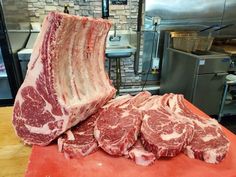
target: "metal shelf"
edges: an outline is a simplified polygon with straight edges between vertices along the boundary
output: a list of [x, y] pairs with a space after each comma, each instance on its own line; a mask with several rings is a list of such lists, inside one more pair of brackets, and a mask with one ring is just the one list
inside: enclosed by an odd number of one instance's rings
[[235, 100], [231, 101], [231, 102], [224, 105], [224, 110], [223, 108], [222, 116], [227, 116], [236, 115], [236, 100]]
[[228, 103], [227, 104], [228, 100], [226, 102], [226, 100], [228, 93], [228, 88], [232, 86], [235, 86], [236, 84], [236, 82], [234, 81], [228, 81], [225, 83], [224, 92], [222, 98], [220, 109], [218, 117], [218, 121], [220, 122], [222, 117], [225, 116], [236, 115], [236, 100], [232, 100]]

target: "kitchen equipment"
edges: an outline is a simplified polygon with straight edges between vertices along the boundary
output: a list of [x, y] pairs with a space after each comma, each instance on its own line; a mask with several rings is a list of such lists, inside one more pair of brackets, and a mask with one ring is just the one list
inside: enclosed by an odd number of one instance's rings
[[[140, 25], [142, 24], [142, 33], [138, 32], [138, 39], [137, 54], [139, 54], [139, 50], [140, 37], [142, 34], [143, 40], [143, 50], [140, 54], [142, 57], [142, 61], [139, 60], [139, 55], [136, 55], [134, 63], [135, 73], [137, 74], [139, 70], [139, 62], [142, 62], [142, 73], [146, 72], [149, 62], [150, 64], [150, 50], [152, 43], [151, 37], [153, 36], [153, 19], [157, 17], [161, 17], [160, 30], [160, 42], [159, 46], [158, 55], [160, 58], [160, 66], [162, 65], [163, 51], [164, 53], [163, 47], [165, 47], [164, 40], [164, 36], [166, 31], [198, 31], [209, 28], [210, 30], [214, 26], [218, 26], [220, 30], [214, 31], [211, 37], [231, 37], [231, 38], [236, 36], [236, 28], [231, 24], [236, 24], [235, 11], [236, 4], [235, 0], [196, 0], [192, 1], [186, 0], [179, 1], [181, 0], [172, 1], [174, 0], [160, 0], [156, 1], [152, 0], [145, 0], [143, 7], [139, 6], [140, 12], [139, 10], [138, 23], [137, 29], [140, 29]], [[189, 41], [190, 37], [185, 39], [181, 39], [186, 41], [185, 49], [189, 52], [196, 47], [192, 44], [196, 41]], [[212, 38], [209, 38], [209, 40], [205, 40], [205, 43], [209, 45], [202, 44], [202, 40], [200, 40], [201, 46], [199, 49], [196, 48], [195, 50], [208, 50], [211, 42]], [[150, 73], [148, 80], [158, 80], [162, 76], [155, 77], [151, 77], [152, 75]], [[204, 36], [208, 39], [207, 33], [203, 32], [199, 35]], [[179, 46], [182, 47], [183, 43], [179, 42]], [[143, 21], [141, 17], [144, 17]], [[144, 9], [144, 12], [141, 10]]]
[[32, 30], [34, 31], [31, 31], [29, 38], [27, 42], [26, 47], [18, 51], [17, 56], [18, 54], [18, 58], [20, 62], [21, 70], [23, 78], [25, 77], [27, 70], [27, 66], [30, 59], [31, 55], [33, 49], [32, 49], [35, 42], [40, 31], [36, 30]]
[[109, 0], [102, 0], [102, 18], [108, 18], [109, 16]]
[[236, 74], [236, 46], [233, 40], [228, 43], [224, 44], [217, 44], [213, 45], [212, 49], [215, 51], [220, 52], [227, 53], [231, 58], [231, 62], [230, 67], [228, 71], [231, 73]]
[[[188, 52], [192, 52], [197, 50], [200, 51], [206, 51], [210, 50], [214, 38], [209, 34], [209, 36], [201, 36], [195, 31], [184, 31], [182, 32], [171, 32], [170, 34], [173, 41], [173, 48], [184, 51]], [[209, 29], [211, 28], [207, 28], [207, 30]]]
[[105, 53], [106, 53], [106, 57], [109, 58], [122, 58], [129, 57], [135, 53], [136, 49], [135, 47], [129, 44], [128, 45], [120, 46], [107, 46]]
[[205, 112], [210, 115], [218, 115], [224, 86], [225, 79], [230, 63], [230, 57], [226, 54], [211, 52], [197, 54], [193, 54], [170, 48], [167, 48], [165, 62], [163, 62], [162, 69], [160, 88], [160, 93], [162, 94], [171, 92], [175, 93], [184, 94], [185, 98]]
[[227, 75], [226, 78], [226, 80], [224, 88], [224, 92], [222, 97], [220, 109], [218, 117], [218, 121], [220, 122], [223, 116], [231, 116], [236, 115], [236, 99], [234, 99], [234, 95], [232, 95], [232, 98], [226, 102], [226, 98], [229, 91], [229, 88], [234, 87], [236, 88], [236, 75]]
[[171, 32], [170, 34], [173, 41], [173, 48], [188, 52], [191, 52], [196, 50], [197, 42], [198, 42], [197, 37], [197, 33], [195, 32]]
[[[71, 176], [82, 177], [86, 176], [91, 177], [128, 177], [126, 176], [135, 177], [180, 177], [190, 177], [209, 176], [220, 177], [225, 176], [232, 177], [236, 174], [236, 170], [235, 166], [236, 162], [236, 151], [234, 150], [236, 146], [236, 137], [229, 131], [222, 127], [224, 132], [231, 142], [229, 151], [225, 159], [220, 163], [216, 165], [203, 162], [199, 160], [191, 159], [182, 153], [176, 157], [169, 159], [158, 159], [152, 166], [145, 167], [137, 165], [131, 160], [124, 157], [113, 157], [100, 150], [86, 157], [82, 157], [79, 159], [66, 159], [63, 154], [58, 152], [56, 144], [44, 147], [37, 146], [33, 146], [32, 152], [26, 172], [25, 177], [59, 176], [64, 177]], [[187, 101], [186, 102], [187, 107], [193, 112], [199, 115], [206, 115]], [[189, 168], [186, 168], [186, 164]]]
[[[10, 25], [9, 23], [11, 19], [9, 18], [5, 18], [4, 10], [6, 10], [3, 6], [5, 2], [0, 1], [0, 64], [1, 68], [0, 73], [0, 105], [9, 105], [13, 104], [14, 100], [14, 98], [20, 85], [20, 71], [18, 66], [19, 64], [14, 52], [15, 46], [13, 46], [11, 42], [12, 42], [9, 34], [9, 29], [7, 25], [11, 26]], [[11, 5], [12, 8], [16, 7], [14, 2], [12, 2]], [[25, 5], [24, 2], [23, 5]]]
[[31, 25], [32, 30], [35, 30], [40, 31], [41, 29], [41, 24], [38, 22], [32, 22], [30, 23]]
[[214, 38], [212, 36], [212, 32], [216, 32], [229, 27], [234, 26], [234, 24], [229, 24], [225, 25], [213, 25], [207, 28], [200, 30], [199, 34], [205, 31], [208, 31], [209, 30], [208, 36], [200, 36], [198, 37], [198, 41], [197, 45], [196, 50], [201, 51], [209, 51], [211, 48]]
[[231, 24], [236, 24], [235, 16], [236, 14], [235, 8], [236, 6], [236, 0], [207, 0], [209, 1], [201, 0], [196, 0], [192, 1], [186, 0], [179, 1], [181, 0], [172, 1], [174, 0], [161, 0], [155, 1], [153, 0], [145, 1], [144, 9], [145, 11], [144, 29], [150, 31], [152, 28], [152, 18], [159, 16], [163, 19], [160, 25], [161, 30], [167, 30], [171, 31], [176, 30], [194, 30], [198, 31], [204, 28], [210, 27], [214, 25], [220, 25], [225, 27], [220, 31], [214, 33], [214, 37], [217, 36], [221, 36], [235, 37], [236, 33], [235, 32], [236, 28]]
[[197, 39], [196, 50], [201, 51], [209, 51], [212, 45], [214, 38], [209, 36], [198, 36]]

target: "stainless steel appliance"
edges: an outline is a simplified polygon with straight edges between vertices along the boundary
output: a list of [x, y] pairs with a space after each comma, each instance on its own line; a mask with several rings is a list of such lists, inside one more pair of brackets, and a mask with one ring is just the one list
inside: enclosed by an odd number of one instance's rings
[[233, 39], [234, 43], [230, 44], [232, 43], [223, 44], [215, 45], [212, 46], [212, 50], [214, 50], [214, 51], [228, 54], [231, 58], [231, 62], [230, 67], [228, 71], [228, 72], [232, 74], [236, 74], [236, 44], [234, 40]]
[[[0, 1], [0, 106], [5, 105], [9, 105], [13, 104], [15, 96], [20, 85], [22, 80], [19, 62], [16, 56], [16, 52], [24, 45], [24, 40], [27, 39], [29, 30], [29, 16], [25, 12], [24, 8], [28, 7], [27, 6], [27, 2], [17, 1]], [[24, 28], [24, 33], [17, 33], [23, 28]], [[20, 38], [16, 38], [16, 34], [18, 34]], [[22, 10], [16, 10], [14, 9], [24, 9]]]
[[161, 77], [160, 92], [161, 94], [168, 93], [172, 92], [173, 93], [183, 94], [188, 101], [192, 102], [196, 106], [205, 112], [210, 115], [218, 115], [220, 107], [221, 99], [223, 92], [225, 77], [227, 73], [230, 63], [230, 57], [226, 54], [219, 53], [213, 52], [208, 52], [204, 54], [194, 54], [181, 51], [170, 48], [167, 48], [166, 54], [166, 58], [163, 60]]
[[31, 30], [30, 35], [25, 48], [22, 49], [17, 52], [19, 61], [20, 61], [20, 64], [23, 78], [25, 78], [25, 77], [27, 70], [27, 66], [31, 56], [33, 48], [33, 46], [35, 42], [40, 31], [35, 30]]
[[[159, 26], [160, 32], [160, 42], [158, 48], [158, 53], [157, 55], [160, 59], [160, 66], [161, 66], [164, 44], [164, 31], [199, 31], [206, 28], [213, 26], [219, 26], [223, 29], [212, 32], [212, 37], [228, 37], [232, 38], [236, 37], [236, 19], [235, 17], [236, 13], [235, 9], [236, 5], [236, 0], [196, 0], [192, 1], [186, 0], [145, 0], [144, 3], [144, 19], [142, 35], [144, 39], [143, 38], [142, 70], [144, 74], [147, 72], [149, 67], [152, 60], [150, 49], [152, 45], [153, 31], [154, 27], [153, 22], [156, 17], [161, 18], [161, 22]], [[135, 71], [138, 71], [139, 65], [139, 55], [136, 55], [135, 62]], [[153, 76], [150, 72], [148, 79], [151, 80], [156, 79], [157, 81], [159, 77]], [[206, 36], [209, 31], [205, 31], [200, 34]]]
[[[146, 32], [153, 29], [153, 20], [156, 16], [161, 18], [161, 22], [160, 26], [161, 30], [200, 30], [209, 26], [216, 25], [223, 26], [236, 23], [235, 14], [236, 0], [207, 0], [209, 1], [201, 0], [196, 0], [192, 1], [186, 0], [174, 0], [176, 1], [170, 0], [145, 0], [145, 19], [144, 24]], [[235, 37], [236, 33], [236, 26], [234, 25], [229, 27], [215, 33], [213, 34], [216, 36], [231, 36]]]

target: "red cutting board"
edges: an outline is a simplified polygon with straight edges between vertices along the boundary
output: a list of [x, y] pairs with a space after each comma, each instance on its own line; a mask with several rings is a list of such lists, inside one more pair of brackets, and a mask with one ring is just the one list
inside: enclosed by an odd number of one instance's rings
[[[58, 153], [56, 144], [45, 147], [33, 146], [27, 170], [25, 176], [28, 177], [236, 177], [236, 136], [223, 127], [224, 131], [231, 143], [229, 151], [225, 159], [220, 164], [209, 164], [199, 160], [189, 158], [183, 154], [181, 154], [174, 158], [158, 160], [152, 165], [147, 167], [138, 166], [132, 161], [123, 157], [113, 157], [108, 155], [101, 150], [97, 151], [97, 152], [80, 159], [65, 159], [62, 153]], [[196, 113], [202, 115], [205, 114], [188, 102], [186, 102], [189, 108]]]

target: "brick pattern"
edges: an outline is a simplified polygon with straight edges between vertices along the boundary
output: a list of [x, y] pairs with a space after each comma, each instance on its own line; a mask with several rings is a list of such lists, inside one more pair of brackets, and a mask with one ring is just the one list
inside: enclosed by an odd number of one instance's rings
[[[45, 16], [48, 12], [57, 10], [63, 12], [65, 3], [69, 5], [69, 10], [70, 14], [73, 14], [83, 16], [88, 16], [98, 18], [102, 16], [102, 11], [101, 7], [102, 1], [100, 0], [73, 0], [75, 1], [69, 0], [28, 0], [28, 9], [30, 17], [31, 22], [42, 22]], [[110, 15], [109, 20], [110, 20], [117, 24], [117, 30], [136, 30], [137, 25], [138, 5], [138, 0], [128, 0], [128, 5], [114, 5], [110, 4], [109, 11], [110, 9]], [[137, 87], [141, 81], [141, 75], [136, 76], [134, 73], [133, 66], [134, 60], [134, 56], [129, 57], [121, 59], [121, 69], [123, 86], [120, 88], [132, 88]], [[111, 79], [115, 82], [116, 75], [115, 74], [115, 60], [112, 60]], [[142, 62], [140, 57], [140, 64], [139, 68], [140, 72], [142, 67]], [[108, 58], [106, 61], [106, 68], [108, 68]]]
[[19, 1], [15, 0], [4, 0], [3, 2], [2, 0], [3, 6], [4, 16], [6, 20], [6, 24], [8, 29], [29, 29], [30, 23], [29, 25], [29, 21], [28, 6], [28, 0], [23, 0]]
[[[70, 14], [73, 14], [82, 16], [101, 17], [102, 15], [101, 11], [102, 11], [101, 7], [102, 1], [100, 0], [73, 0], [75, 1], [69, 0], [26, 0], [24, 1], [28, 1], [28, 9], [31, 21], [34, 22], [38, 21], [43, 22], [41, 21], [45, 18], [44, 17], [48, 12], [57, 10], [58, 11], [63, 11], [64, 9], [64, 5], [67, 4], [69, 5], [69, 10]], [[117, 23], [117, 29], [128, 30], [130, 27], [134, 30], [136, 30], [138, 8], [138, 0], [128, 0], [128, 4], [126, 5], [114, 5], [110, 4], [110, 15], [109, 19], [116, 23]]]

